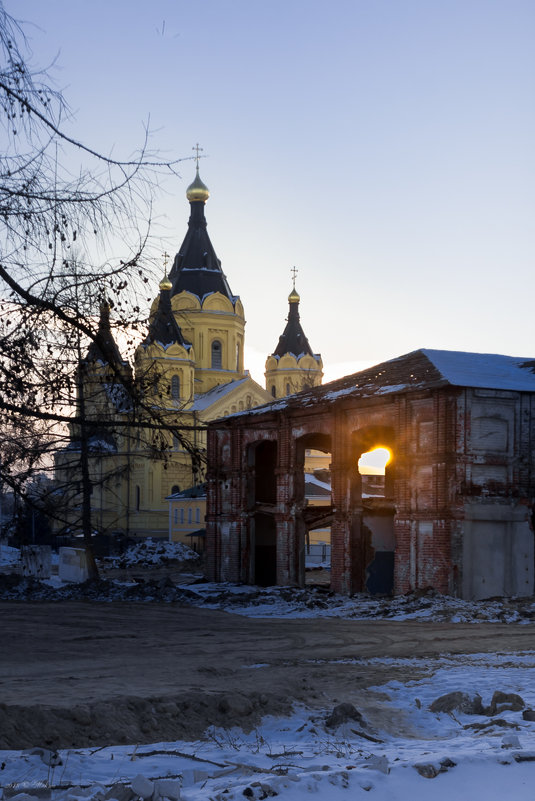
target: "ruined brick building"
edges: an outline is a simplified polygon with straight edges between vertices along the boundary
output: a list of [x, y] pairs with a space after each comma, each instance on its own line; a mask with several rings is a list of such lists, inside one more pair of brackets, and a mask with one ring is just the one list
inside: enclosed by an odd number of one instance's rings
[[[210, 580], [303, 586], [305, 578], [304, 556], [306, 532], [320, 525], [331, 525], [331, 588], [346, 595], [360, 591], [401, 593], [427, 587], [468, 599], [505, 595], [531, 595], [534, 590], [534, 545], [533, 526], [535, 423], [535, 361], [505, 356], [426, 350], [419, 350], [361, 372], [210, 424], [208, 439], [207, 559]], [[306, 450], [313, 448], [330, 454], [332, 495], [330, 506], [319, 509], [306, 506], [303, 469]], [[367, 497], [357, 466], [359, 455], [379, 445], [392, 451], [382, 496]]]

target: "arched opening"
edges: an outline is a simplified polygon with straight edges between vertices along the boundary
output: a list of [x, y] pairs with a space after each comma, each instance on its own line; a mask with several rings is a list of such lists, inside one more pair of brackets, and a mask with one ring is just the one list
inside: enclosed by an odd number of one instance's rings
[[172, 486], [171, 493], [171, 494], [175, 494], [180, 492], [180, 490], [179, 485], [175, 484]]
[[353, 586], [356, 591], [367, 591], [373, 595], [385, 595], [393, 593], [395, 550], [393, 483], [396, 451], [393, 429], [381, 426], [371, 426], [353, 433], [355, 471], [351, 478], [351, 506], [357, 513], [352, 516], [352, 548]]
[[222, 343], [218, 340], [213, 340], [211, 347], [211, 365], [212, 369], [222, 369]]
[[238, 343], [236, 346], [236, 372], [240, 372], [240, 346]]
[[290, 383], [286, 383], [286, 394], [287, 396], [291, 394], [291, 392]]
[[305, 435], [296, 441], [297, 462], [300, 467], [295, 480], [295, 507], [302, 512], [296, 515], [297, 533], [304, 556], [304, 579], [306, 584], [326, 587], [330, 586], [331, 576], [331, 532], [332, 510], [330, 465], [331, 461], [331, 439], [329, 435], [318, 432]]
[[135, 510], [138, 511], [140, 510], [140, 486], [136, 484], [135, 491]]
[[171, 396], [173, 400], [180, 400], [180, 377], [176, 374], [172, 376], [171, 383]]
[[361, 476], [362, 488], [362, 497], [385, 497], [385, 489], [386, 467], [392, 460], [392, 452], [389, 447], [382, 446], [378, 446], [362, 454], [358, 460], [358, 471]]
[[273, 385], [271, 387], [271, 393], [273, 398], [276, 398], [276, 387], [277, 386]]

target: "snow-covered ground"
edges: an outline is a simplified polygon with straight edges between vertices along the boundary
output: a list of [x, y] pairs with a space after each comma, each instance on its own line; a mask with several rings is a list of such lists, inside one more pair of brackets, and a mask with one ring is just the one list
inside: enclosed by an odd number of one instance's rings
[[[0, 752], [0, 785], [5, 800], [23, 793], [33, 798], [133, 801], [143, 794], [154, 801], [181, 796], [184, 801], [231, 801], [277, 797], [284, 801], [297, 801], [315, 796], [330, 801], [354, 799], [460, 801], [532, 801], [535, 797], [535, 651], [523, 652], [448, 656], [426, 659], [355, 659], [343, 661], [368, 667], [385, 662], [415, 676], [406, 682], [394, 681], [368, 689], [373, 702], [362, 716], [343, 706], [331, 721], [332, 707], [320, 710], [297, 705], [289, 718], [266, 718], [253, 730], [210, 728], [200, 741], [125, 745], [65, 750], [56, 755], [44, 749]], [[148, 579], [142, 583], [104, 581], [90, 588], [82, 584], [59, 588], [17, 577], [6, 577], [0, 596], [19, 598], [90, 598], [98, 600], [178, 601], [244, 615], [276, 618], [331, 617], [363, 619], [531, 623], [535, 620], [535, 599], [516, 599], [467, 602], [430, 592], [395, 598], [341, 597], [324, 588], [263, 588], [201, 582], [180, 585]], [[157, 542], [137, 546], [117, 565], [155, 565], [189, 557], [167, 543]], [[450, 693], [459, 693], [449, 713], [430, 710], [435, 699]], [[0, 557], [6, 566], [17, 564], [19, 553], [2, 545]], [[507, 694], [501, 704], [491, 705], [497, 691]], [[244, 670], [262, 671], [266, 665], [243, 666]]]
[[[405, 684], [394, 681], [374, 689], [380, 699], [375, 720], [346, 718], [346, 722], [328, 721], [331, 710], [319, 711], [298, 707], [290, 718], [269, 718], [247, 734], [240, 729], [209, 729], [204, 739], [194, 742], [174, 742], [61, 751], [52, 761], [49, 753], [0, 752], [2, 786], [10, 795], [52, 788], [52, 798], [125, 798], [126, 788], [138, 775], [149, 781], [148, 790], [158, 789], [157, 779], [172, 780], [159, 788], [172, 798], [180, 783], [183, 801], [233, 801], [277, 797], [284, 801], [296, 801], [313, 796], [331, 801], [355, 799], [432, 801], [473, 801], [482, 797], [487, 801], [532, 801], [535, 793], [535, 724], [519, 706], [535, 707], [535, 652], [519, 654], [444, 656], [432, 662], [424, 659], [398, 660], [413, 667], [417, 678]], [[429, 707], [439, 696], [460, 691], [472, 700], [479, 693], [484, 707], [488, 707], [496, 690], [521, 697], [516, 702], [513, 695], [496, 714], [468, 714], [455, 709], [448, 713], [432, 712]]]

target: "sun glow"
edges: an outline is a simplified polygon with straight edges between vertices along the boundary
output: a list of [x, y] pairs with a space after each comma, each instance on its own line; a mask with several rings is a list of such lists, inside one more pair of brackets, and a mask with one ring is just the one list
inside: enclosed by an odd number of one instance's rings
[[385, 475], [385, 468], [392, 458], [392, 453], [390, 449], [386, 447], [380, 446], [362, 454], [358, 462], [358, 470], [361, 475]]

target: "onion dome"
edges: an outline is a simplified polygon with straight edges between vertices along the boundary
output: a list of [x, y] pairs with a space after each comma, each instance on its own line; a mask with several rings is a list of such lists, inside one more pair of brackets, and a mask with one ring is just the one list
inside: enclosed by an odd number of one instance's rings
[[296, 287], [294, 287], [288, 297], [288, 300], [290, 304], [295, 303], [299, 303], [300, 301], [300, 297], [295, 288]]
[[159, 285], [159, 289], [162, 291], [163, 290], [171, 290], [172, 288], [172, 284], [168, 276], [166, 274], [162, 280]]
[[196, 176], [193, 182], [187, 188], [186, 194], [188, 201], [193, 202], [201, 201], [201, 202], [205, 203], [209, 197], [209, 189], [200, 178], [198, 165], [196, 171]]

